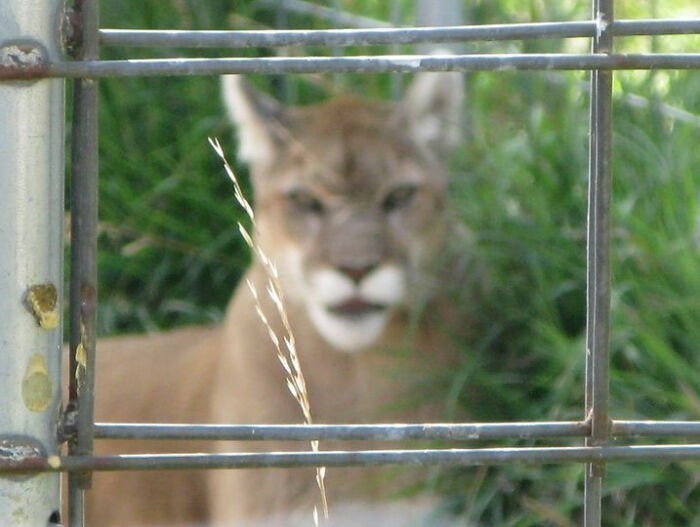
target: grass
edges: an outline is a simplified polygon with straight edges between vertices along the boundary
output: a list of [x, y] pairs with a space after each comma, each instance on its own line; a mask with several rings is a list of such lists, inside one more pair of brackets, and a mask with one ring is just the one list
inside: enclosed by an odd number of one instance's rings
[[[313, 419], [304, 374], [302, 370], [293, 329], [287, 313], [284, 294], [276, 265], [268, 256], [260, 245], [254, 242], [254, 234], [257, 229], [255, 213], [250, 202], [245, 196], [238, 179], [232, 169], [218, 140], [210, 139], [210, 144], [223, 163], [226, 172], [233, 186], [236, 200], [245, 213], [251, 224], [251, 230], [247, 229], [242, 223], [238, 224], [239, 230], [249, 249], [253, 253], [265, 272], [267, 283], [266, 291], [275, 307], [275, 313], [265, 313], [259, 298], [259, 293], [254, 283], [248, 279], [246, 284], [253, 298], [258, 316], [266, 328], [277, 353], [277, 357], [286, 374], [286, 381], [290, 394], [297, 402], [305, 424], [312, 425]], [[320, 495], [323, 518], [328, 519], [328, 504], [325, 489], [325, 467], [316, 467], [316, 480]], [[283, 335], [277, 334], [268, 317], [277, 317], [284, 331]], [[310, 444], [313, 452], [319, 452], [319, 440], [312, 440]], [[314, 525], [319, 525], [318, 514], [318, 507], [314, 507], [313, 512]]]
[[[470, 359], [454, 377], [455, 404], [464, 405], [475, 421], [575, 419], [582, 418], [585, 326], [585, 223], [587, 180], [587, 97], [584, 74], [499, 73], [477, 73], [469, 76], [468, 139], [454, 158], [453, 196], [464, 221], [477, 235], [479, 258], [489, 267], [489, 289], [478, 310], [477, 337], [464, 345]], [[100, 333], [142, 331], [217, 320], [250, 257], [235, 225], [245, 217], [233, 202], [230, 185], [205, 138], [219, 136], [226, 150], [233, 153], [233, 136], [222, 112], [216, 79], [116, 79], [101, 82], [101, 138]], [[700, 128], [657, 111], [628, 104], [629, 93], [676, 106], [700, 116], [700, 78], [696, 72], [624, 72], [615, 76], [613, 278], [611, 405], [614, 418], [700, 419], [700, 304], [699, 233]], [[449, 470], [438, 482], [449, 505], [472, 521], [494, 526], [579, 525], [582, 511], [582, 468], [578, 466], [516, 466]], [[605, 480], [604, 524], [618, 526], [695, 526], [700, 502], [696, 462], [609, 465]], [[103, 27], [225, 28], [230, 24], [229, 2], [129, 2], [103, 2]], [[500, 1], [474, 3], [469, 16], [476, 22], [583, 19], [589, 15], [586, 3]], [[375, 96], [389, 96], [392, 84], [386, 77], [346, 76], [340, 81]], [[632, 39], [620, 44], [627, 49], [658, 47], [697, 49], [697, 36], [666, 40]], [[284, 87], [302, 101], [312, 100], [324, 92], [318, 83], [288, 83], [272, 78], [271, 86]], [[648, 17], [651, 3], [619, 1], [619, 17]], [[354, 12], [386, 19], [386, 3], [367, 0], [354, 3]], [[245, 4], [238, 15], [271, 25], [275, 14]], [[546, 41], [525, 44], [526, 50], [557, 51], [561, 43]], [[143, 50], [105, 50], [104, 57], [148, 56]], [[657, 7], [665, 17], [687, 4], [671, 1]], [[309, 22], [290, 17], [290, 25]]]
[[[580, 94], [575, 74], [554, 90], [543, 78], [522, 73], [511, 79], [480, 74], [472, 83], [472, 98], [485, 105], [475, 110], [473, 140], [456, 167], [468, 181], [458, 199], [466, 222], [478, 232], [481, 252], [492, 268], [494, 289], [487, 300], [483, 342], [476, 342], [483, 371], [475, 370], [462, 382], [488, 395], [476, 403], [477, 419], [581, 419], [584, 359], [586, 138], [586, 99]], [[615, 418], [698, 419], [698, 358], [695, 346], [698, 319], [697, 216], [697, 166], [700, 158], [691, 145], [700, 138], [699, 129], [677, 123], [659, 123], [652, 114], [632, 110], [617, 98], [615, 122], [613, 261], [612, 414]], [[457, 480], [471, 495], [492, 495], [483, 511], [472, 507], [469, 515], [487, 525], [542, 525], [546, 516], [548, 525], [569, 525], [554, 518], [566, 518], [576, 524], [580, 514], [582, 472], [579, 467], [535, 468], [527, 466], [494, 470], [474, 482], [474, 470], [462, 471]], [[698, 506], [697, 463], [609, 466], [605, 482], [605, 525], [690, 525]], [[677, 90], [687, 89], [691, 103], [699, 87], [690, 75]], [[517, 84], [521, 91], [504, 95]]]

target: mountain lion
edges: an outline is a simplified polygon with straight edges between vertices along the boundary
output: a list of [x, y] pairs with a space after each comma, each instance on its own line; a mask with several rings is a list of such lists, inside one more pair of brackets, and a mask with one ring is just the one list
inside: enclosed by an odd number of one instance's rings
[[[468, 271], [464, 231], [449, 214], [446, 159], [459, 138], [458, 118], [464, 89], [458, 73], [419, 73], [400, 103], [381, 103], [345, 96], [314, 106], [289, 108], [258, 92], [236, 75], [222, 78], [225, 106], [240, 135], [239, 157], [250, 165], [257, 225], [255, 240], [276, 264], [309, 395], [312, 416], [316, 423], [420, 422], [440, 420], [440, 374], [456, 365], [453, 338], [465, 325], [446, 294], [464, 286]], [[245, 285], [236, 290], [224, 321], [219, 327], [182, 329], [155, 335], [103, 339], [98, 344], [96, 420], [104, 422], [301, 423], [301, 412], [290, 392], [266, 327], [259, 320], [251, 294]], [[302, 524], [311, 525], [310, 511], [319, 498], [314, 468], [94, 474], [94, 489], [88, 492], [88, 526], [158, 525], [291, 525], [294, 511], [302, 511]], [[393, 497], [406, 483], [426, 479], [425, 470], [334, 468], [327, 471], [326, 486], [336, 525], [395, 525], [382, 519], [379, 506], [364, 524], [356, 510], [371, 510], [371, 501]], [[147, 442], [98, 441], [97, 453], [256, 451], [308, 448], [308, 444]], [[260, 304], [278, 335], [285, 335], [266, 292], [268, 279], [261, 263], [254, 261], [244, 277], [258, 288]], [[384, 443], [327, 443], [322, 448], [388, 448]], [[233, 206], [232, 198], [224, 197], [221, 206]], [[416, 514], [411, 506], [405, 506], [407, 518]], [[368, 503], [367, 508], [354, 509], [356, 503]], [[393, 523], [401, 514], [389, 513]]]

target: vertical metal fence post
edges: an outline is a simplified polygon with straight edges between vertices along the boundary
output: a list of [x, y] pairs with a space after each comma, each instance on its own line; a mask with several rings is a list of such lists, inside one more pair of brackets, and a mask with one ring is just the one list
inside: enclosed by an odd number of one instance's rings
[[[604, 444], [609, 436], [610, 420], [608, 411], [609, 393], [609, 357], [611, 278], [610, 261], [610, 216], [612, 185], [611, 159], [612, 155], [612, 71], [595, 71], [591, 73], [589, 188], [588, 205], [588, 247], [587, 251], [588, 267], [586, 367], [586, 413], [591, 425], [591, 433], [586, 445], [595, 446]], [[605, 466], [601, 463], [592, 463], [586, 465], [584, 523], [586, 527], [601, 526], [602, 481]], [[594, 0], [593, 15], [598, 24], [598, 30], [593, 42], [593, 53], [612, 53], [613, 0]]]
[[[10, 461], [58, 453], [57, 427], [60, 408], [60, 362], [62, 335], [60, 315], [62, 302], [63, 204], [64, 80], [0, 82], [0, 239], [0, 394], [0, 459]], [[37, 67], [60, 56], [57, 16], [60, 11], [61, 0], [10, 1], [0, 2], [0, 63], [18, 66]], [[0, 525], [18, 527], [44, 526], [58, 523], [60, 506], [59, 474], [43, 474], [22, 476], [0, 475]]]
[[[92, 79], [77, 79], [74, 83], [73, 98], [74, 106], [72, 142], [72, 172], [70, 198], [71, 218], [70, 332], [70, 360], [69, 407], [76, 415], [77, 433], [69, 444], [69, 454], [79, 456], [91, 455], [93, 450], [93, 406], [97, 293], [97, 222], [98, 180], [98, 82]], [[76, 4], [79, 23], [76, 28], [80, 36], [77, 58], [81, 60], [94, 60], [98, 58], [98, 5], [96, 0], [84, 0]], [[69, 473], [68, 483], [70, 526], [77, 527], [84, 525], [85, 508], [84, 499], [84, 490], [90, 487], [91, 473]]]

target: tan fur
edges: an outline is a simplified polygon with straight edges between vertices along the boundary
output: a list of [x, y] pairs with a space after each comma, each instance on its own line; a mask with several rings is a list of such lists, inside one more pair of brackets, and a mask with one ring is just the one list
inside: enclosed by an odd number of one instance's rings
[[[276, 262], [309, 393], [313, 418], [318, 423], [422, 422], [440, 420], [441, 385], [438, 376], [456, 363], [452, 343], [453, 329], [461, 329], [458, 315], [442, 293], [457, 286], [464, 261], [452, 257], [461, 253], [464, 238], [449, 216], [444, 157], [455, 143], [456, 115], [461, 99], [461, 82], [457, 74], [424, 75], [416, 80], [405, 101], [399, 104], [372, 103], [349, 97], [305, 109], [286, 109], [230, 77], [223, 80], [228, 111], [238, 126], [243, 158], [251, 164], [258, 226], [256, 240]], [[232, 423], [301, 423], [301, 412], [287, 390], [284, 374], [246, 287], [238, 287], [221, 326], [210, 328], [188, 328], [157, 335], [101, 340], [98, 346], [96, 420], [104, 421]], [[96, 474], [94, 488], [88, 495], [89, 525], [243, 525], [242, 517], [258, 525], [277, 525], [290, 511], [309, 511], [319, 498], [313, 469], [237, 471]], [[351, 468], [328, 470], [327, 483], [330, 505], [388, 498], [402, 489], [400, 483], [425, 478], [425, 471], [405, 471]], [[217, 444], [101, 442], [99, 453], [132, 452], [276, 450], [283, 448], [308, 449], [308, 444]], [[245, 276], [259, 289], [262, 306], [279, 335], [284, 335], [266, 291], [267, 278], [259, 264], [254, 262]], [[358, 291], [339, 301], [335, 296], [355, 283]], [[357, 327], [368, 334], [379, 328], [376, 339], [356, 334]], [[349, 445], [327, 443], [322, 449], [341, 449]], [[312, 309], [323, 311], [315, 320]], [[353, 447], [386, 447], [364, 444]]]

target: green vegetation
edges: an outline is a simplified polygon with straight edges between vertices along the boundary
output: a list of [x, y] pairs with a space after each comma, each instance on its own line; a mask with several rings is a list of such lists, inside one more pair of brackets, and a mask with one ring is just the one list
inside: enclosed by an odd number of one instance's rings
[[[477, 236], [479, 256], [490, 269], [489, 293], [478, 308], [478, 337], [464, 349], [471, 356], [454, 380], [456, 403], [465, 405], [474, 421], [576, 419], [582, 418], [585, 327], [585, 223], [587, 182], [588, 102], [585, 73], [493, 73], [469, 75], [468, 140], [454, 159], [454, 194], [460, 214]], [[101, 82], [101, 139], [100, 332], [105, 333], [148, 330], [217, 320], [249, 257], [234, 223], [241, 216], [219, 162], [205, 140], [209, 136], [219, 137], [233, 159], [234, 137], [222, 114], [216, 78], [114, 79]], [[626, 72], [616, 74], [614, 129], [614, 264], [611, 402], [615, 418], [700, 419], [700, 228], [700, 77], [697, 72]], [[580, 466], [517, 466], [450, 470], [439, 482], [454, 510], [463, 510], [466, 518], [487, 526], [580, 525], [583, 472]], [[699, 463], [658, 463], [609, 465], [605, 480], [605, 526], [700, 526]], [[103, 2], [102, 27], [221, 29], [273, 25], [276, 13], [236, 2], [237, 16], [232, 18], [230, 1]], [[475, 23], [585, 19], [590, 10], [586, 2], [500, 0], [472, 2], [469, 16]], [[678, 0], [658, 5], [620, 0], [618, 17], [686, 16], [688, 3]], [[698, 50], [698, 36], [624, 40], [624, 50]], [[526, 43], [477, 45], [474, 49], [544, 51], [581, 49], [582, 42], [533, 41]], [[389, 95], [392, 83], [385, 77], [345, 76], [339, 82], [379, 97]], [[301, 100], [317, 98], [329, 81], [271, 82]], [[357, 14], [388, 20], [387, 1], [344, 2]], [[195, 55], [194, 51], [103, 50], [104, 58]], [[324, 26], [300, 16], [289, 16], [289, 26]], [[684, 109], [695, 120], [675, 117], [658, 102]], [[410, 22], [410, 2], [404, 2], [404, 20]], [[642, 108], [630, 96], [639, 96], [650, 105]]]

